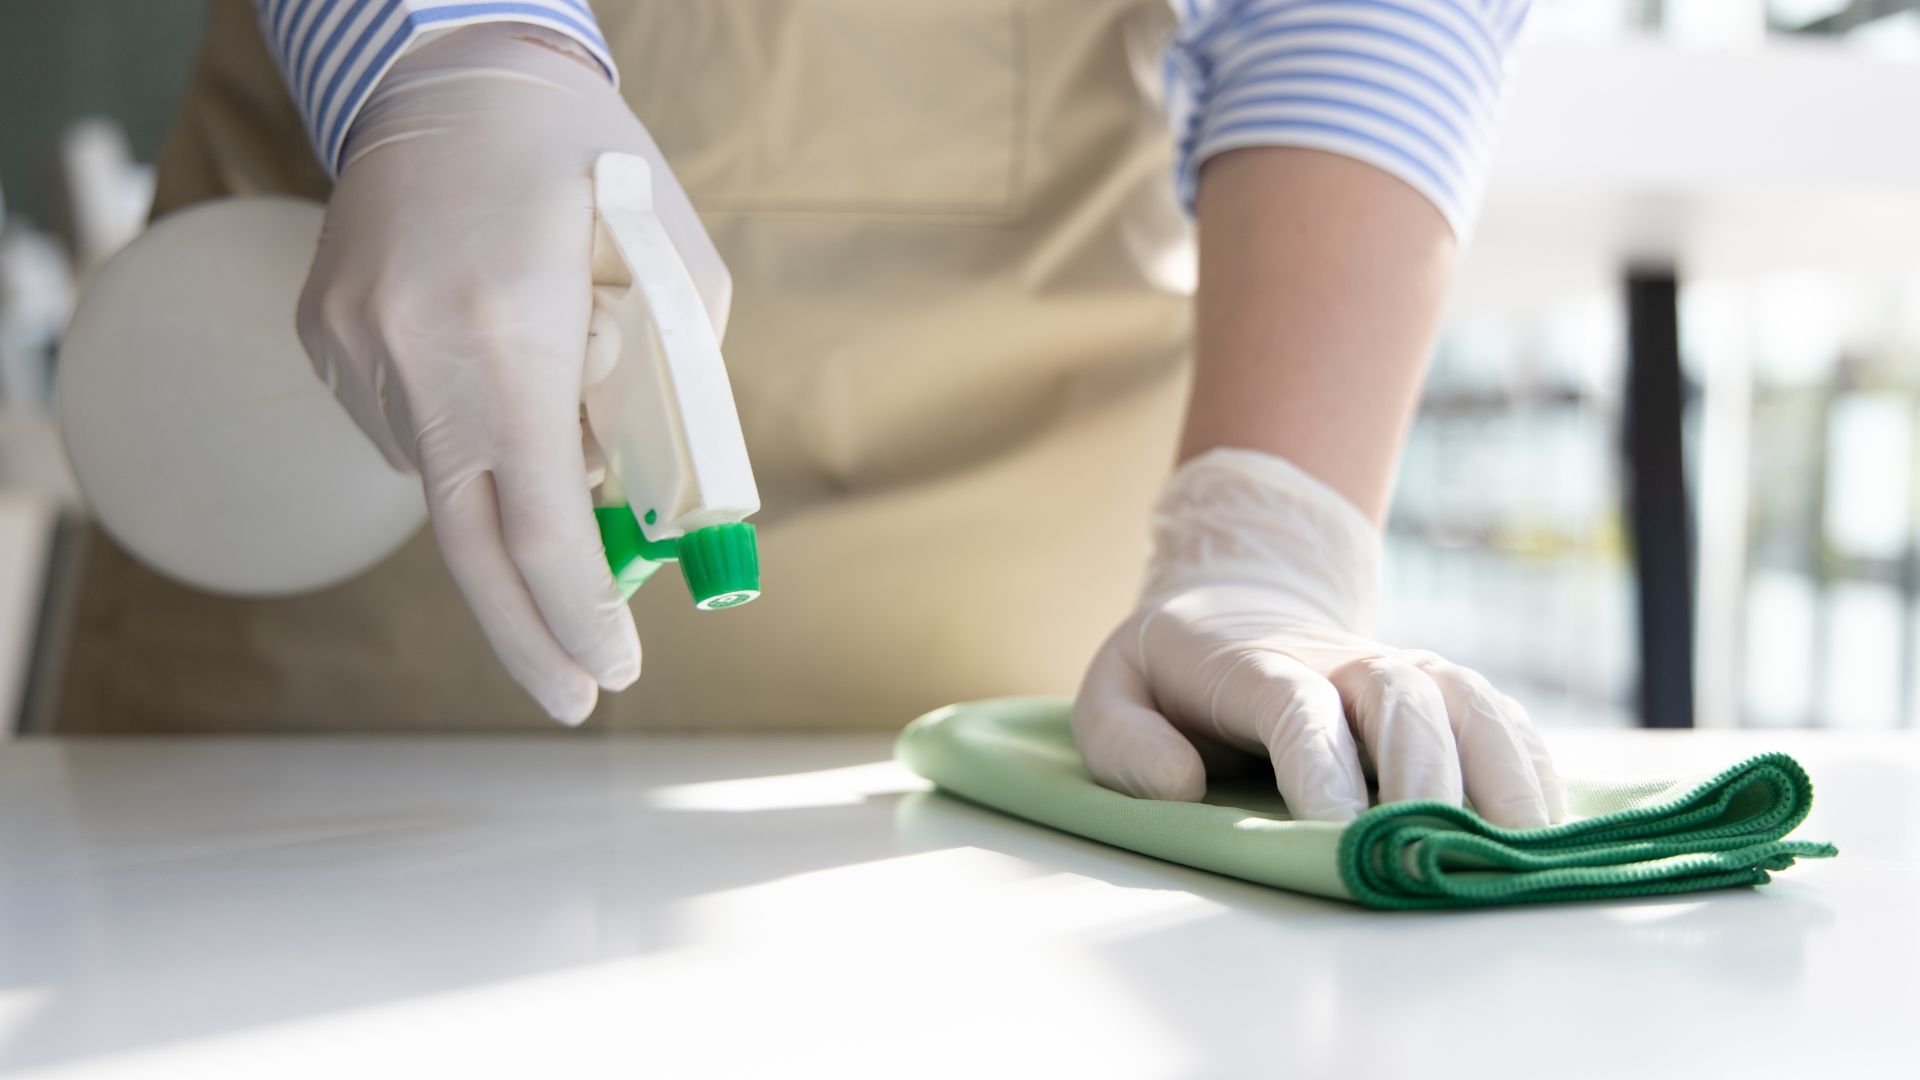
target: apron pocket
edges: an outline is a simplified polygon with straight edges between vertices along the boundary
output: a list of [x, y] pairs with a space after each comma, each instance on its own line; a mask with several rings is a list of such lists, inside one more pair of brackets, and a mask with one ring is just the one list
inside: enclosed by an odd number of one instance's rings
[[1017, 214], [1022, 200], [1022, 146], [1025, 105], [1025, 0], [634, 0], [595, 4], [621, 73], [623, 93], [659, 144], [701, 211], [868, 213], [1004, 219]]

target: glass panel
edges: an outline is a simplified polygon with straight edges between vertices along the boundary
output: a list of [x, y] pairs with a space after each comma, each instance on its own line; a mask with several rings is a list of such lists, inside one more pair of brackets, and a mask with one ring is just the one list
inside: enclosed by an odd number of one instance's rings
[[1754, 726], [1797, 726], [1807, 723], [1812, 713], [1818, 595], [1810, 578], [1805, 575], [1763, 571], [1752, 576], [1746, 596], [1745, 719]]
[[1599, 296], [1561, 305], [1532, 316], [1455, 320], [1444, 336], [1410, 440], [1389, 528], [1387, 639], [1432, 648], [1487, 675], [1545, 724], [1631, 725], [1634, 595], [1619, 536], [1617, 439], [1621, 312], [1613, 297]]
[[1899, 723], [1905, 606], [1898, 588], [1878, 583], [1842, 582], [1833, 586], [1828, 595], [1824, 678], [1820, 718], [1824, 725], [1839, 727], [1892, 727]]

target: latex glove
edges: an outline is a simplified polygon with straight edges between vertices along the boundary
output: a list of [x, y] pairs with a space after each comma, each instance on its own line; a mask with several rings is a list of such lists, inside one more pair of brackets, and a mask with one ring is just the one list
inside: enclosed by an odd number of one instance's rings
[[1276, 456], [1225, 448], [1197, 457], [1175, 472], [1153, 513], [1154, 548], [1143, 603], [1104, 645], [1091, 665], [1072, 711], [1073, 734], [1096, 781], [1136, 797], [1192, 801], [1204, 795], [1207, 774], [1200, 749], [1234, 748], [1270, 757], [1280, 793], [1295, 817], [1345, 822], [1369, 807], [1364, 766], [1376, 771], [1381, 802], [1432, 798], [1459, 806], [1464, 795], [1487, 820], [1509, 827], [1539, 827], [1565, 816], [1565, 788], [1523, 709], [1478, 674], [1429, 652], [1396, 648], [1373, 641], [1363, 632], [1378, 602], [1379, 535], [1361, 511], [1324, 484]]
[[651, 138], [589, 55], [565, 36], [520, 24], [490, 24], [450, 31], [412, 49], [388, 72], [353, 124], [317, 254], [299, 306], [298, 329], [317, 371], [394, 468], [419, 472], [441, 553], [496, 653], [512, 676], [556, 719], [577, 724], [594, 708], [599, 688], [622, 689], [639, 675], [640, 647], [635, 625], [610, 576], [592, 512], [579, 406], [592, 307], [591, 258], [595, 227], [590, 167], [605, 150], [642, 154], [654, 165], [657, 211], [700, 290], [717, 331], [724, 329], [732, 288], [725, 267]]

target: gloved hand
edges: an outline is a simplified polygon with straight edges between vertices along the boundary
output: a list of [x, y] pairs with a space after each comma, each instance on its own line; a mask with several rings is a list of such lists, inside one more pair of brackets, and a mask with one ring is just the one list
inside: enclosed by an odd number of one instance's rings
[[654, 143], [589, 54], [563, 35], [528, 25], [502, 23], [452, 30], [414, 47], [389, 71], [352, 125], [318, 251], [300, 302], [297, 327], [317, 371], [394, 468], [420, 473], [441, 554], [504, 666], [556, 720], [577, 724], [592, 710], [600, 687], [623, 689], [640, 673], [640, 647], [633, 621], [610, 576], [591, 507], [580, 403], [593, 300], [591, 259], [595, 227], [590, 169], [606, 150], [640, 154], [654, 165], [657, 212], [698, 286], [717, 332], [724, 330], [732, 290], [728, 272]]
[[1485, 819], [1508, 827], [1539, 827], [1565, 816], [1565, 791], [1548, 754], [1521, 707], [1478, 674], [1429, 653], [1375, 643], [1363, 632], [1377, 604], [1380, 555], [1378, 533], [1360, 510], [1324, 484], [1278, 457], [1247, 450], [1219, 448], [1177, 469], [1154, 510], [1153, 553], [1142, 603], [1097, 653], [1071, 712], [1075, 739], [1095, 780], [1135, 797], [1192, 801], [1206, 791], [1202, 747], [1217, 761], [1221, 745], [1270, 757], [1280, 792], [1295, 817], [1345, 822], [1369, 807], [1363, 765], [1376, 770], [1381, 802], [1432, 798], [1459, 806], [1464, 795]]

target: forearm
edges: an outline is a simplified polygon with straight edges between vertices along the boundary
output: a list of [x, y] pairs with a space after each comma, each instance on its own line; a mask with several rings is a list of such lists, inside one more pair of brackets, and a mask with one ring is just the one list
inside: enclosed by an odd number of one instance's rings
[[1261, 147], [1229, 151], [1209, 160], [1201, 175], [1196, 202], [1201, 239], [1194, 384], [1180, 452], [1181, 461], [1218, 446], [1258, 449], [1285, 458], [1340, 492], [1377, 522], [1383, 520], [1394, 473], [1450, 279], [1455, 243], [1446, 221], [1430, 201], [1388, 173], [1348, 158], [1310, 149]]
[[1200, 221], [1201, 265], [1194, 400], [1182, 446], [1182, 460], [1217, 446], [1239, 446], [1279, 455], [1326, 483], [1378, 521], [1383, 517], [1395, 466], [1448, 285], [1457, 239], [1470, 236], [1505, 87], [1508, 62], [1529, 0], [1189, 0], [1168, 69], [1181, 152], [1180, 185]]

